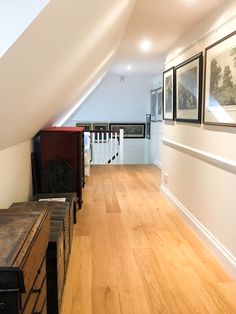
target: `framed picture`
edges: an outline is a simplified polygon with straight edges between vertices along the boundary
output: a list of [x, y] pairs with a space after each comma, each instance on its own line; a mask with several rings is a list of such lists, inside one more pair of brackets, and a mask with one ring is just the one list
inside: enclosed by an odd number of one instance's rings
[[156, 122], [157, 120], [157, 89], [153, 89], [155, 90], [151, 90], [150, 95], [150, 109], [151, 117], [151, 121]]
[[201, 115], [202, 93], [202, 77], [203, 59], [202, 52], [185, 61], [176, 67], [175, 66], [176, 86], [176, 121], [188, 122], [195, 123], [201, 123]]
[[157, 121], [162, 121], [163, 114], [162, 111], [162, 101], [163, 97], [162, 92], [162, 87], [161, 87], [157, 89], [157, 113], [156, 118], [157, 116]]
[[150, 139], [151, 127], [151, 114], [146, 114], [146, 138], [149, 139]]
[[88, 131], [92, 130], [92, 123], [82, 122], [77, 122], [76, 125], [76, 127], [84, 127], [85, 131], [86, 132], [90, 132]]
[[175, 116], [175, 74], [174, 67], [172, 67], [164, 72], [163, 75], [163, 119], [166, 120], [174, 120]]
[[204, 101], [204, 123], [209, 124], [231, 126], [236, 126], [236, 31], [206, 48], [205, 53], [205, 78]]
[[[100, 131], [101, 133], [99, 133], [99, 140], [102, 140], [102, 134], [101, 134], [103, 131], [104, 136], [103, 134], [103, 139], [106, 140], [107, 140], [108, 133], [107, 135], [106, 131], [109, 131], [109, 124], [107, 123], [99, 123], [101, 122], [97, 123], [96, 122], [94, 123], [93, 124], [93, 131], [99, 132]], [[97, 133], [95, 133], [95, 139], [97, 142]]]
[[110, 123], [110, 131], [119, 133], [120, 128], [121, 129], [124, 129], [124, 138], [145, 138], [145, 124], [143, 123]]

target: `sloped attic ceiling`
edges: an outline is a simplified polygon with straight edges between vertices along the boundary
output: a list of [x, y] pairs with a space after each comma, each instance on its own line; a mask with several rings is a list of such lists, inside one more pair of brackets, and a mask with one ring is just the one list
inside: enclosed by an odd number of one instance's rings
[[68, 104], [72, 106], [75, 102], [106, 69], [109, 65], [121, 41], [135, 0], [52, 0], [43, 11], [0, 60], [0, 150], [31, 138], [39, 129], [56, 121], [63, 111], [69, 110]]

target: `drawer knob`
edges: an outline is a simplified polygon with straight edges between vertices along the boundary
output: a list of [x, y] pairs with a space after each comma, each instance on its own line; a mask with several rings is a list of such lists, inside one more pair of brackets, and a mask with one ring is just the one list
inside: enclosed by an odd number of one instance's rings
[[41, 293], [41, 289], [40, 288], [38, 289], [33, 289], [33, 293], [39, 293], [40, 294]]

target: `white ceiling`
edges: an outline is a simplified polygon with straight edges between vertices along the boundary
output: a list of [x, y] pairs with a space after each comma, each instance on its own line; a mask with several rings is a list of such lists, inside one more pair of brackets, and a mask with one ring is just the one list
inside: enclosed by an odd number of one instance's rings
[[[129, 21], [125, 35], [116, 58], [115, 62], [112, 67], [111, 72], [121, 75], [134, 74], [149, 74], [158, 75], [164, 70], [164, 61], [168, 51], [190, 30], [198, 27], [199, 21], [203, 19], [221, 6], [233, 2], [230, 0], [137, 0]], [[152, 42], [152, 46], [149, 52], [141, 52], [139, 48], [140, 41], [144, 38], [148, 38]], [[132, 71], [127, 71], [127, 65], [132, 65]]]

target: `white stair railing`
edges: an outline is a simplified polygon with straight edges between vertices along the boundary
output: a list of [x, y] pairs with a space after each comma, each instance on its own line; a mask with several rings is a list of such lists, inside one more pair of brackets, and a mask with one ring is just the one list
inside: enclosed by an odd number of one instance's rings
[[119, 136], [117, 132], [105, 131], [90, 131], [91, 149], [91, 164], [123, 164], [123, 156], [124, 152], [123, 145], [124, 145], [123, 136], [124, 136], [123, 129], [119, 129]]

